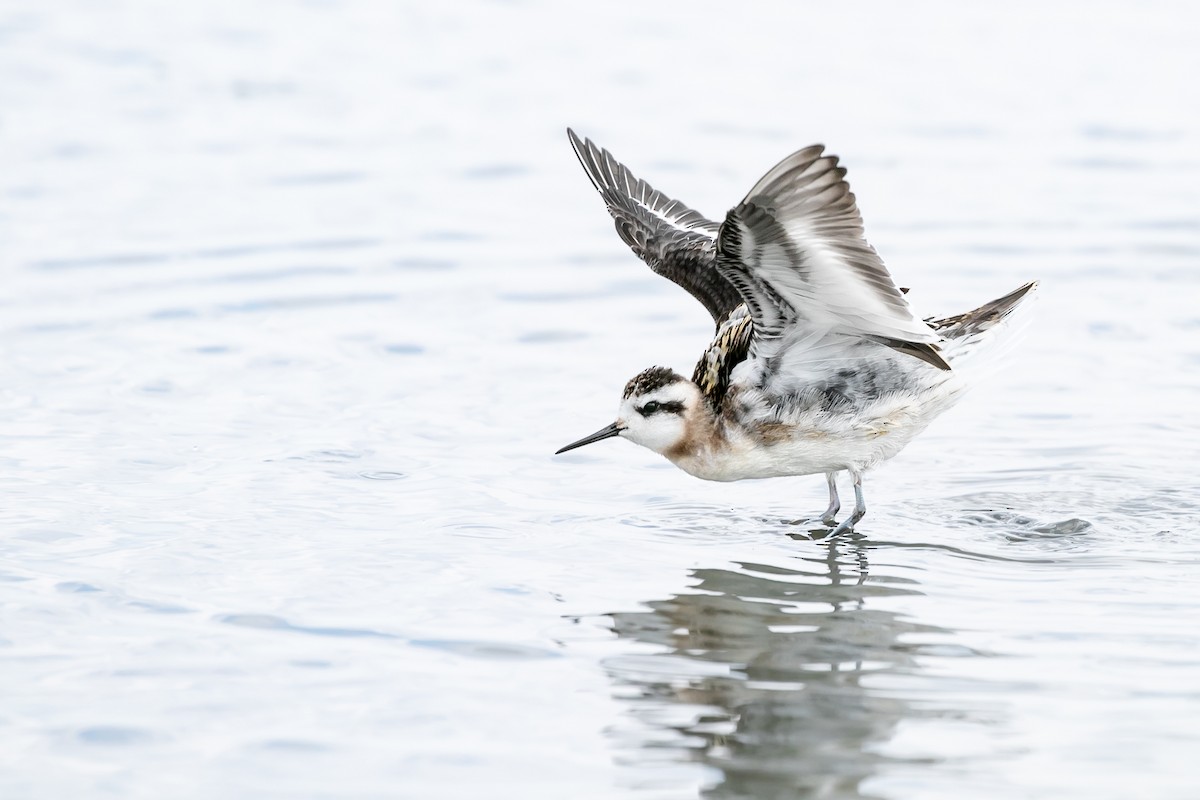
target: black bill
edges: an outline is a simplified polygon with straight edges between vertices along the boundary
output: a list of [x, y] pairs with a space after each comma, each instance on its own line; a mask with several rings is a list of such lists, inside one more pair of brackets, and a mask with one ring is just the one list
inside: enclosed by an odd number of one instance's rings
[[605, 439], [617, 436], [624, 428], [618, 426], [617, 423], [613, 423], [596, 432], [577, 441], [567, 445], [556, 451], [555, 455], [574, 449]]

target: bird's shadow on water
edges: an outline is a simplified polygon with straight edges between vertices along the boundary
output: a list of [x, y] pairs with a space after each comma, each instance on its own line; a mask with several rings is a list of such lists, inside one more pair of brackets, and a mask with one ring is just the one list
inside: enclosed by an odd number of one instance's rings
[[952, 631], [919, 623], [888, 609], [885, 598], [922, 593], [915, 580], [870, 569], [868, 540], [855, 533], [833, 541], [803, 543], [805, 551], [782, 565], [738, 562], [691, 570], [689, 589], [645, 604], [645, 610], [609, 614], [606, 623], [620, 639], [638, 643], [641, 653], [609, 657], [603, 664], [628, 712], [628, 722], [611, 731], [621, 760], [637, 770], [637, 781], [651, 787], [672, 779], [666, 766], [697, 762], [711, 768], [716, 779], [701, 792], [706, 798], [876, 797], [862, 785], [891, 766], [923, 764], [933, 759], [902, 759], [882, 752], [903, 721], [943, 713], [961, 715], [961, 709], [943, 711], [886, 689], [889, 675], [906, 685], [922, 679], [922, 655], [978, 655], [943, 644]]

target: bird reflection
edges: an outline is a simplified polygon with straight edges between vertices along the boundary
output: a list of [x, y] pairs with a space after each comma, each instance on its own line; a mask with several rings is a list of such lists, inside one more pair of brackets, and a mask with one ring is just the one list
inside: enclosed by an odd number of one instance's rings
[[860, 538], [827, 543], [788, 566], [740, 563], [734, 568], [695, 569], [691, 574], [697, 581], [688, 591], [648, 604], [649, 611], [611, 614], [613, 631], [621, 638], [662, 647], [658, 653], [610, 658], [604, 665], [630, 706], [635, 723], [630, 730], [614, 731], [622, 759], [638, 766], [658, 768], [685, 760], [716, 768], [717, 782], [702, 791], [706, 798], [868, 798], [861, 785], [896, 760], [879, 752], [901, 721], [917, 713], [911, 704], [870, 682], [885, 673], [915, 674], [921, 647], [910, 634], [946, 631], [914, 623], [891, 611], [872, 607], [872, 600], [919, 592], [913, 582], [904, 578], [869, 575], [866, 549]]

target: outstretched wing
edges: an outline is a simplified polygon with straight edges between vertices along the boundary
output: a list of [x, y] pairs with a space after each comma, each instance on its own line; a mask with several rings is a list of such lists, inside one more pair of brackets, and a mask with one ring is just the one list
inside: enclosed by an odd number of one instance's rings
[[683, 204], [666, 196], [635, 176], [606, 150], [568, 130], [568, 136], [582, 166], [601, 195], [614, 219], [617, 233], [652, 270], [678, 284], [703, 304], [719, 326], [743, 300], [734, 285], [716, 269], [716, 236], [720, 226]]
[[875, 340], [943, 369], [951, 368], [937, 351], [938, 334], [915, 316], [874, 249], [863, 238], [863, 224], [853, 195], [835, 156], [823, 156], [824, 146], [815, 145], [794, 153], [768, 172], [727, 216], [718, 234], [717, 270], [734, 285], [749, 308], [754, 321], [753, 353], [766, 357], [775, 350], [785, 331], [796, 325]]

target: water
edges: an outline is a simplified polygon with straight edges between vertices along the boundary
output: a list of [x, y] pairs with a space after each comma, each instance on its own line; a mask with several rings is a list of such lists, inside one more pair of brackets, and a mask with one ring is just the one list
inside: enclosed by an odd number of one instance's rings
[[[844, 7], [509, 3], [226, 3], [7, 3], [0, 11], [0, 683], [0, 793], [5, 797], [556, 798], [1192, 798], [1200, 785], [1200, 608], [1196, 398], [1200, 392], [1200, 118], [1195, 101], [1198, 16], [1188, 5], [1116, 3], [974, 10], [947, 3]], [[612, 441], [554, 459], [552, 450], [610, 421], [624, 380], [654, 362], [689, 370], [710, 331], [703, 309], [628, 255], [565, 143], [566, 124], [596, 138], [661, 189], [716, 217], [783, 154], [821, 140], [845, 158], [872, 239], [923, 312], [955, 313], [1038, 277], [1044, 290], [1024, 343], [987, 383], [865, 483], [870, 511], [855, 537], [833, 545], [805, 540], [780, 523], [824, 508], [821, 477], [706, 485], [634, 446]]]

